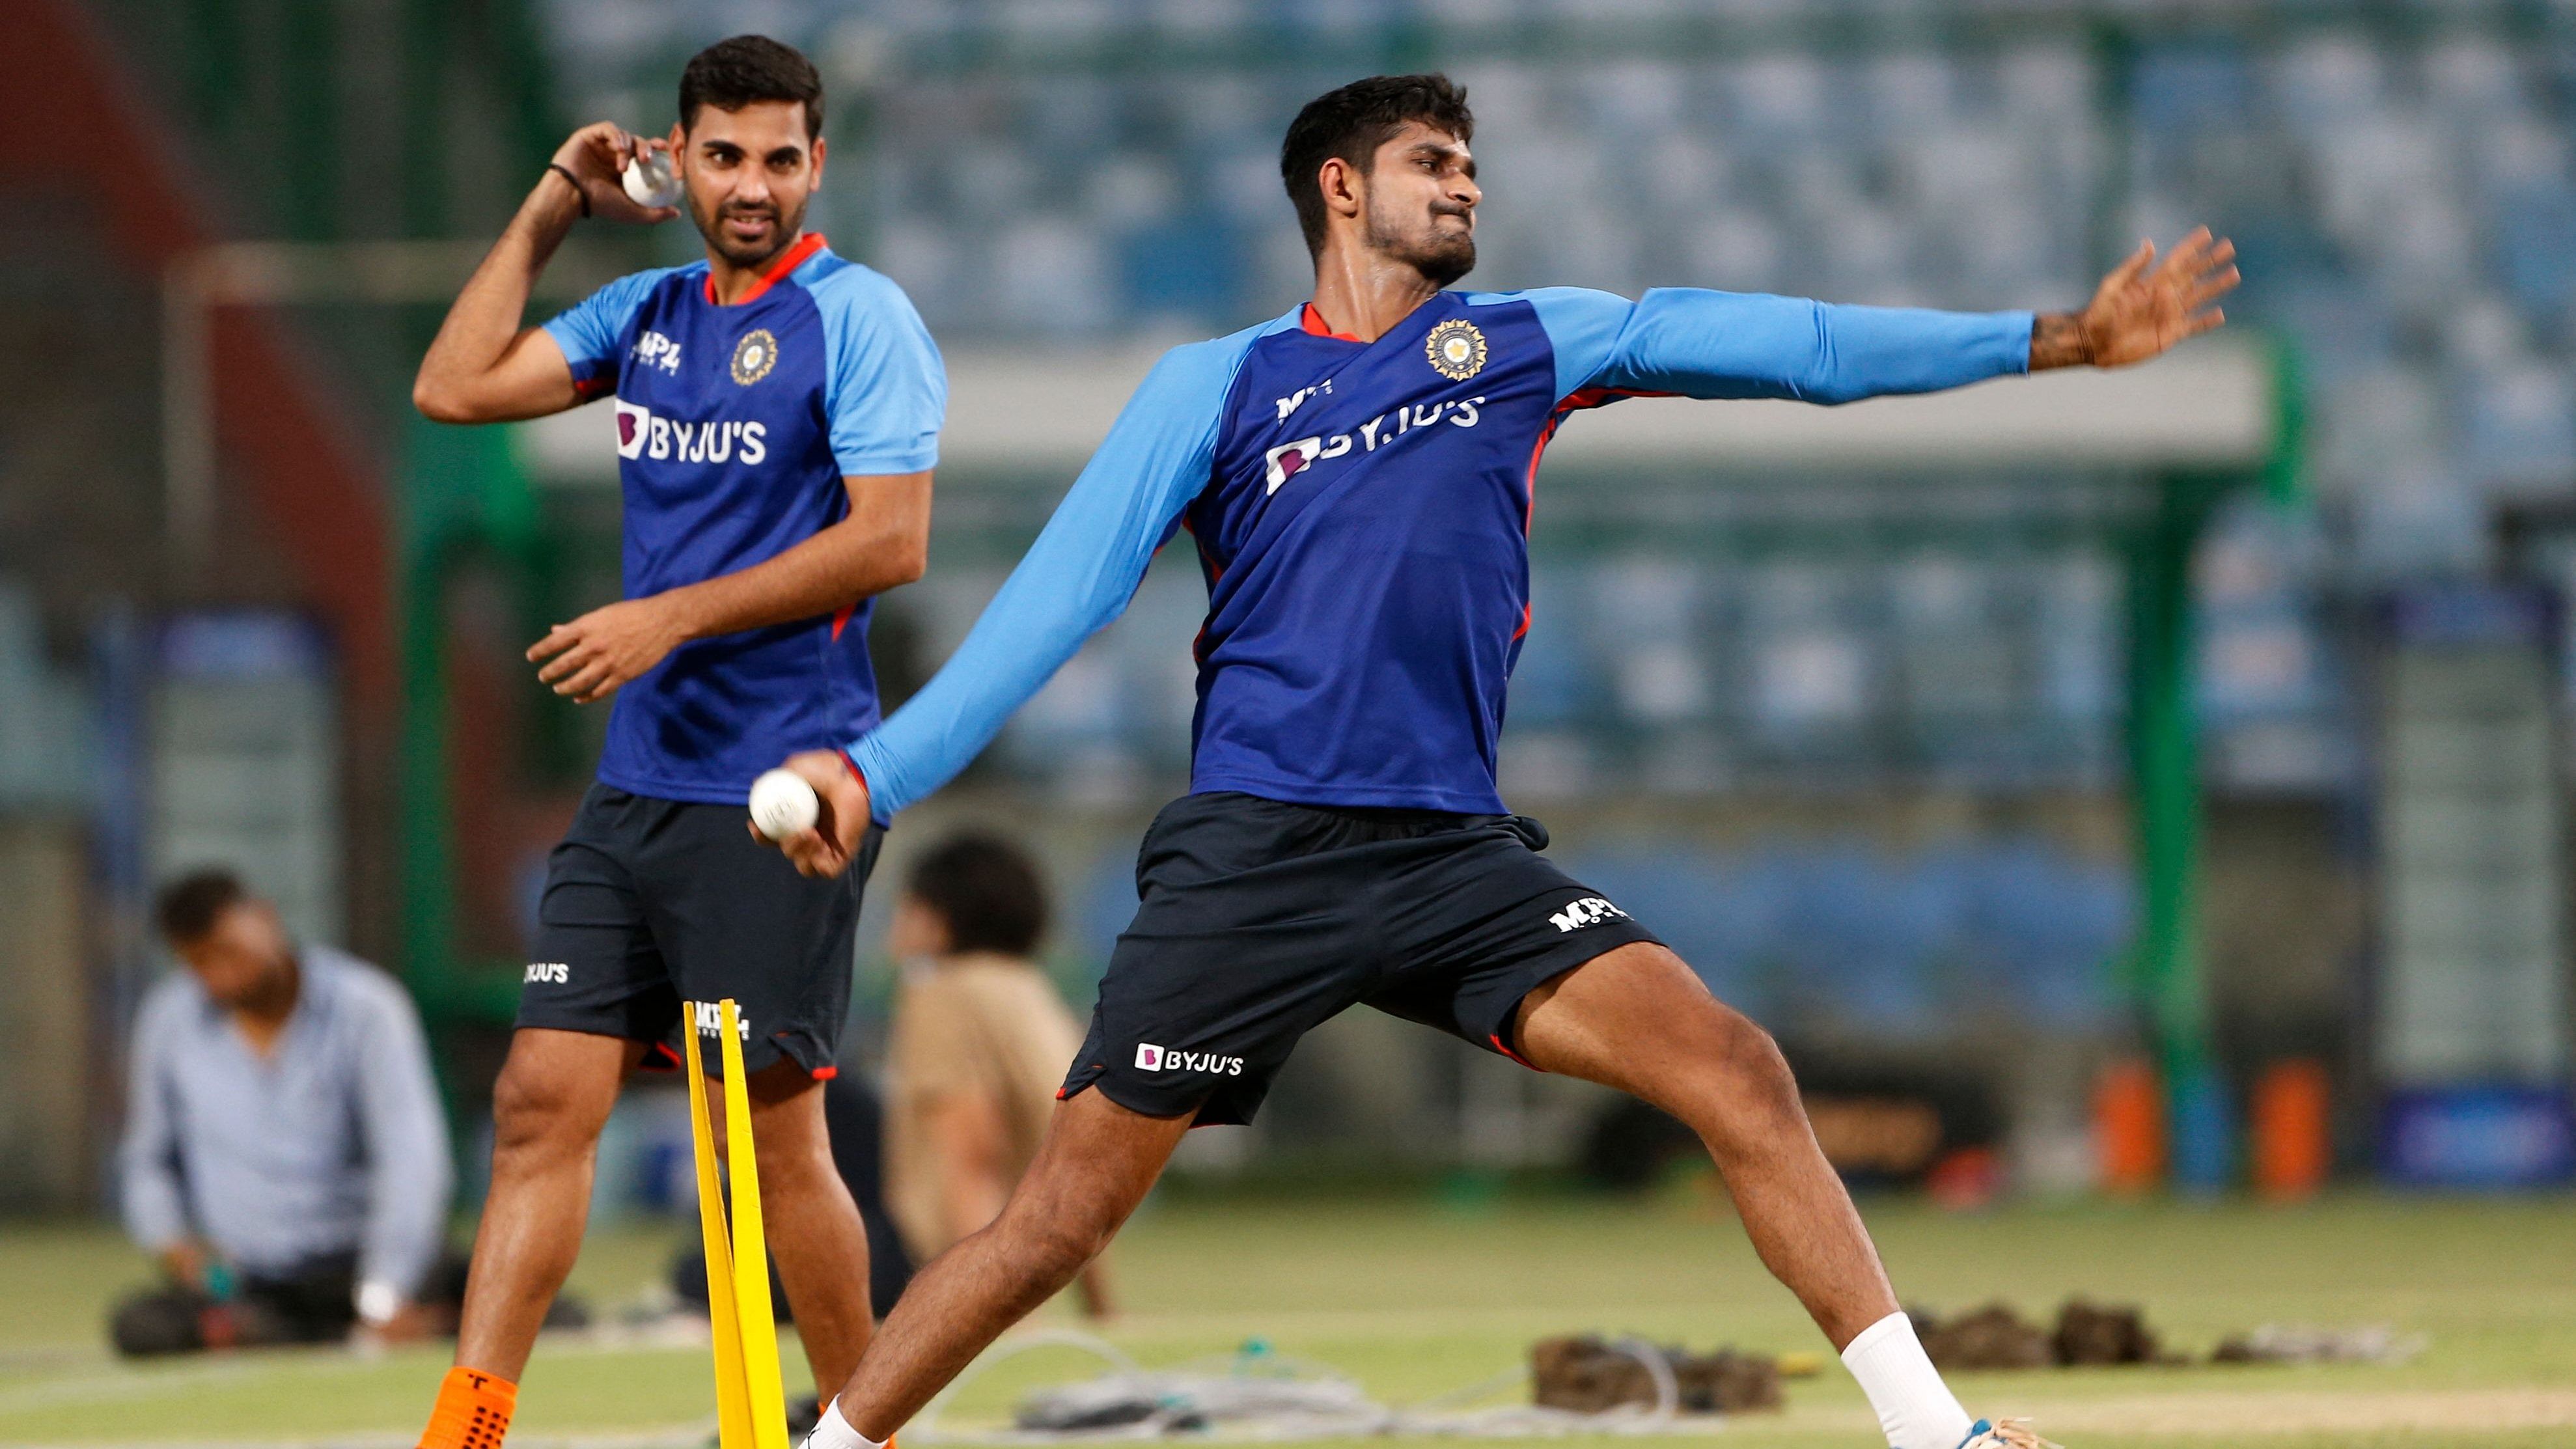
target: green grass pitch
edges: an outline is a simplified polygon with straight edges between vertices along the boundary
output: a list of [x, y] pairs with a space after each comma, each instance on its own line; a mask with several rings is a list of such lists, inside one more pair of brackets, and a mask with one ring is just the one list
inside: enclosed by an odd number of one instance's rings
[[[1997, 1297], [2042, 1314], [2071, 1292], [2141, 1303], [2174, 1346], [2203, 1351], [2224, 1332], [2268, 1321], [2392, 1324], [2430, 1337], [2430, 1351], [2404, 1367], [2130, 1369], [1962, 1378], [1957, 1384], [1973, 1412], [2037, 1414], [2042, 1431], [2076, 1449], [2122, 1446], [2531, 1446], [2576, 1444], [2576, 1203], [2565, 1199], [2457, 1201], [2349, 1197], [2298, 1210], [2170, 1205], [2030, 1207], [1956, 1216], [1904, 1201], [1864, 1205], [1907, 1300], [1955, 1310]], [[1636, 1203], [1553, 1195], [1450, 1207], [1425, 1199], [1178, 1198], [1149, 1205], [1117, 1250], [1128, 1314], [1108, 1336], [1148, 1365], [1224, 1352], [1251, 1336], [1352, 1374], [1387, 1402], [1412, 1402], [1511, 1370], [1533, 1337], [1589, 1329], [1770, 1350], [1820, 1347], [1792, 1300], [1764, 1274], [1735, 1226], [1701, 1196], [1681, 1193]], [[110, 1231], [90, 1224], [0, 1228], [0, 1443], [409, 1445], [446, 1359], [441, 1349], [369, 1357], [334, 1350], [244, 1354], [138, 1368], [117, 1364], [100, 1346], [101, 1307], [115, 1289], [142, 1280], [140, 1261]], [[706, 1351], [566, 1339], [542, 1345], [526, 1379], [513, 1445], [700, 1444], [713, 1422]], [[1787, 1414], [1736, 1418], [1714, 1437], [1741, 1449], [1878, 1443], [1857, 1389], [1837, 1370], [1792, 1385]], [[690, 1224], [596, 1234], [575, 1279], [603, 1311], [637, 1297]], [[959, 1407], [960, 1421], [1002, 1410], [1014, 1386], [997, 1374]], [[1014, 1366], [1018, 1382], [1079, 1368], [1070, 1355]], [[805, 1378], [790, 1342], [789, 1383]]]

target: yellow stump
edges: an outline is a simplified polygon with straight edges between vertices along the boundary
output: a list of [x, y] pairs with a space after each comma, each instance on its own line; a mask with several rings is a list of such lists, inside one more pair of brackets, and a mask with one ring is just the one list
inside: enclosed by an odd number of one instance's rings
[[699, 1207], [706, 1262], [719, 1422], [719, 1449], [787, 1449], [784, 1399], [769, 1281], [757, 1173], [736, 1003], [730, 997], [715, 1003], [720, 1033], [733, 1217], [728, 1228], [715, 1148], [698, 1027], [702, 1003], [685, 1003], [683, 1024]]

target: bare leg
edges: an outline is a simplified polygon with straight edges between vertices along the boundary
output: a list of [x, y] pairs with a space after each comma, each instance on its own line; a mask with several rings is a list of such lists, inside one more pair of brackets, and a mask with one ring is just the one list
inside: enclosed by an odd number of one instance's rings
[[1191, 1119], [1148, 1117], [1118, 1106], [1095, 1089], [1077, 1094], [1059, 1107], [1036, 1157], [997, 1219], [930, 1262], [906, 1289], [838, 1399], [843, 1417], [862, 1434], [882, 1442], [904, 1424], [999, 1335], [1058, 1292], [1101, 1252], [1154, 1183]]
[[[794, 1062], [783, 1060], [751, 1075], [749, 1086], [753, 1136], [767, 1244], [774, 1256], [819, 1393], [846, 1381], [860, 1359], [871, 1332], [867, 1243], [861, 1216], [833, 1160], [823, 1115], [823, 1087]], [[726, 1150], [722, 1082], [708, 1079], [710, 1114], [720, 1155]]]
[[1674, 1115], [1698, 1133], [1724, 1176], [1753, 1245], [1770, 1271], [1795, 1293], [1839, 1352], [1863, 1329], [1899, 1310], [1892, 1289], [1855, 1207], [1815, 1141], [1789, 1068], [1768, 1033], [1716, 999], [1678, 957], [1662, 947], [1641, 943], [1620, 947], [1548, 983], [1524, 998], [1515, 1020], [1518, 1049], [1534, 1066], [1619, 1088]]
[[642, 1044], [611, 1037], [543, 1028], [518, 1029], [495, 1087], [492, 1182], [474, 1244], [454, 1363], [513, 1382], [520, 1378], [546, 1313], [574, 1263], [585, 1226], [599, 1136], [621, 1085], [642, 1054]]

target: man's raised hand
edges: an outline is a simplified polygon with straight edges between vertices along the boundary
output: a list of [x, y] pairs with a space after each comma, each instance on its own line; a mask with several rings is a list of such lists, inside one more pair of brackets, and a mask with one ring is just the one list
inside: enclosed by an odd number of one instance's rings
[[2107, 368], [2127, 366], [2156, 357], [2187, 338], [2218, 328], [2226, 319], [2217, 301], [2240, 283], [2232, 241], [2214, 238], [2207, 227], [2196, 228], [2158, 262], [2155, 244], [2147, 240], [2105, 278], [2082, 313], [2042, 316], [2034, 326], [2030, 364], [2033, 370], [2087, 364]]
[[813, 827], [773, 842], [748, 820], [746, 826], [756, 840], [777, 846], [803, 876], [833, 878], [844, 874], [855, 857], [870, 825], [870, 798], [865, 782], [838, 751], [804, 751], [785, 760], [781, 766], [801, 776], [815, 789], [820, 811]]
[[668, 142], [635, 136], [614, 123], [602, 121], [581, 128], [565, 141], [551, 159], [576, 177], [587, 199], [589, 215], [623, 222], [649, 224], [670, 220], [680, 214], [675, 207], [646, 208], [637, 204], [623, 189], [622, 171], [631, 160], [651, 151], [668, 151]]

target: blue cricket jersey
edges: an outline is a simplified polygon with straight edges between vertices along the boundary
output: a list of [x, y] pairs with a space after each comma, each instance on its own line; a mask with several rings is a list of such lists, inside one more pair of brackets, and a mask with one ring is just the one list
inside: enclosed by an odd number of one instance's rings
[[[705, 262], [624, 276], [546, 324], [585, 398], [614, 392], [623, 497], [623, 590], [632, 599], [738, 571], [778, 555], [848, 515], [845, 475], [909, 474], [933, 468], [947, 390], [940, 356], [912, 305], [890, 278], [832, 254], [819, 233], [791, 245], [739, 303], [717, 303]], [[744, 804], [753, 778], [792, 752], [836, 746], [879, 722], [877, 690], [866, 642], [871, 600], [838, 613], [690, 642], [616, 693], [598, 779], [633, 794], [685, 801]]]
[[2032, 313], [1970, 314], [1840, 306], [1776, 297], [1664, 288], [1635, 301], [1579, 288], [1507, 294], [1441, 292], [1374, 343], [1329, 334], [1309, 306], [1232, 336], [1170, 351], [1141, 385], [1030, 551], [945, 668], [882, 727], [847, 746], [881, 819], [932, 792], [963, 768], [1087, 637], [1123, 611], [1157, 548], [1181, 525], [1195, 533], [1209, 588], [1209, 615], [1199, 641], [1192, 791], [1238, 791], [1295, 804], [1500, 813], [1495, 771], [1507, 683], [1530, 620], [1527, 538], [1536, 470], [1547, 441], [1569, 412], [1643, 393], [1839, 402], [1952, 387], [2027, 369]]

